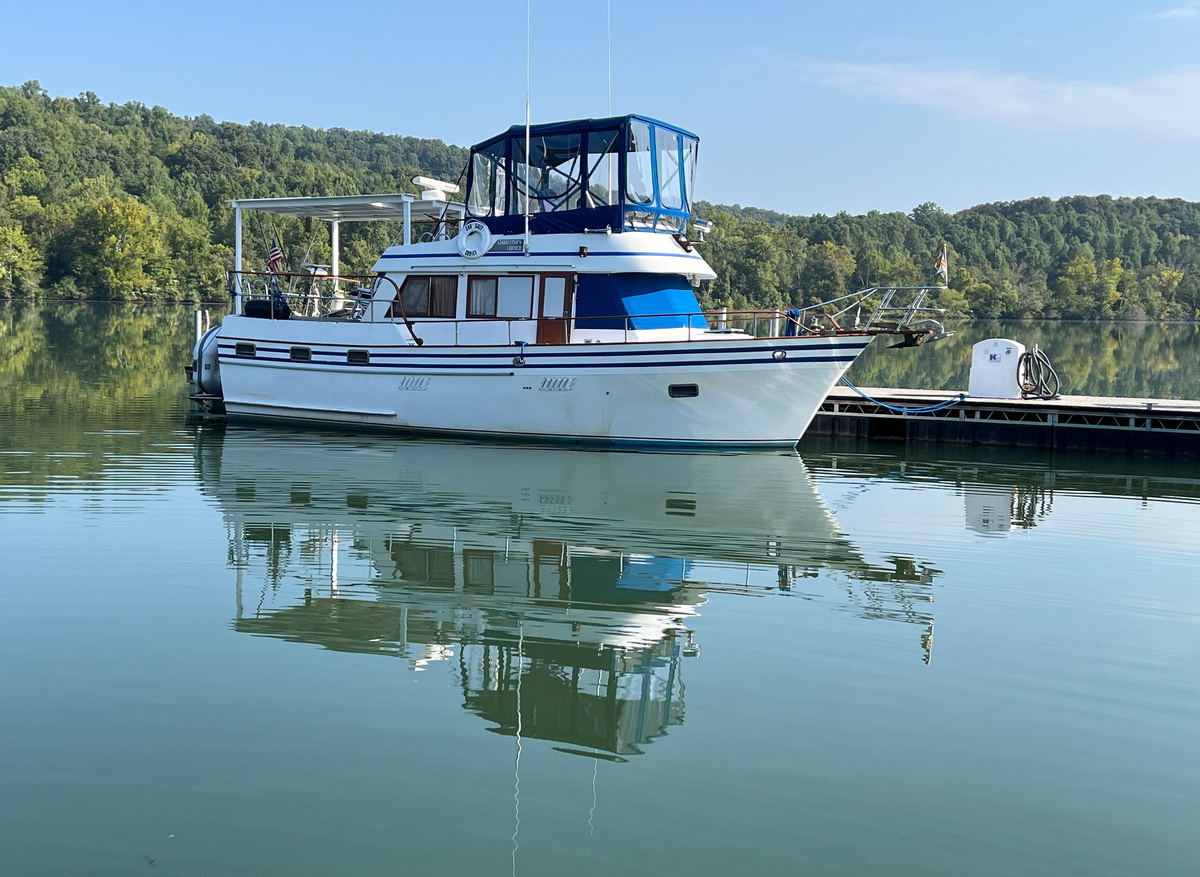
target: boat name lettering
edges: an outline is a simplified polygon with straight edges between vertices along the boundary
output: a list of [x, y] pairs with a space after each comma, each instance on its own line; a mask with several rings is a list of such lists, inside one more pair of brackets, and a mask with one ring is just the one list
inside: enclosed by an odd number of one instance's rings
[[568, 391], [573, 389], [576, 381], [575, 377], [558, 377], [556, 378], [544, 378], [541, 383], [539, 389], [543, 391]]
[[490, 253], [522, 253], [524, 250], [524, 242], [523, 238], [501, 238], [496, 240], [489, 250]]
[[398, 389], [403, 390], [422, 391], [427, 389], [430, 381], [429, 376], [407, 376], [402, 379]]

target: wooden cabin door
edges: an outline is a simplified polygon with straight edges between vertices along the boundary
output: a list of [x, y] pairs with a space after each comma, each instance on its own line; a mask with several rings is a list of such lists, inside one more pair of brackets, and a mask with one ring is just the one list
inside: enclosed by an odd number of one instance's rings
[[541, 344], [565, 344], [568, 340], [568, 324], [571, 314], [574, 289], [573, 275], [541, 275], [536, 343]]

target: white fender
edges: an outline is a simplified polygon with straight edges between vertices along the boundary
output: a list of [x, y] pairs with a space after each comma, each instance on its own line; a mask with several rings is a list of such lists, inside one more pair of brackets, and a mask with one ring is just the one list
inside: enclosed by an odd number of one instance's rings
[[202, 392], [212, 395], [221, 395], [222, 390], [218, 354], [218, 346], [219, 326], [213, 326], [197, 344], [197, 352], [195, 364], [196, 370], [196, 385]]
[[458, 252], [465, 258], [474, 260], [482, 257], [490, 248], [492, 244], [492, 237], [489, 229], [485, 223], [477, 219], [467, 220], [462, 225], [457, 240]]

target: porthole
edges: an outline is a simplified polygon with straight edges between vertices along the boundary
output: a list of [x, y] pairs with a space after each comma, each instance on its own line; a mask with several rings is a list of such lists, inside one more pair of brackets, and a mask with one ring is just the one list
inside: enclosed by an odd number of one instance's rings
[[312, 362], [312, 353], [311, 348], [302, 346], [294, 346], [290, 348], [290, 360], [297, 362]]
[[238, 342], [235, 346], [235, 355], [238, 357], [247, 357], [252, 358], [256, 356], [256, 346], [252, 343]]
[[698, 384], [674, 384], [669, 386], [669, 396], [672, 398], [690, 398], [697, 397], [699, 393]]
[[370, 363], [370, 351], [363, 349], [352, 349], [347, 351], [346, 360], [348, 364], [364, 365]]

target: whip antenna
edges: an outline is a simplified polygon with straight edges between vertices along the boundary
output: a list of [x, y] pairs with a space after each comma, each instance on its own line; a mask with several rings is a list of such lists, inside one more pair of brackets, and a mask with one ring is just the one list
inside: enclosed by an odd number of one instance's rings
[[526, 164], [524, 185], [525, 189], [524, 232], [524, 249], [526, 257], [530, 255], [530, 179], [531, 175], [530, 154], [531, 144], [530, 103], [530, 88], [531, 16], [531, 0], [527, 0], [526, 67], [526, 99], [525, 103], [526, 121], [525, 154]]

